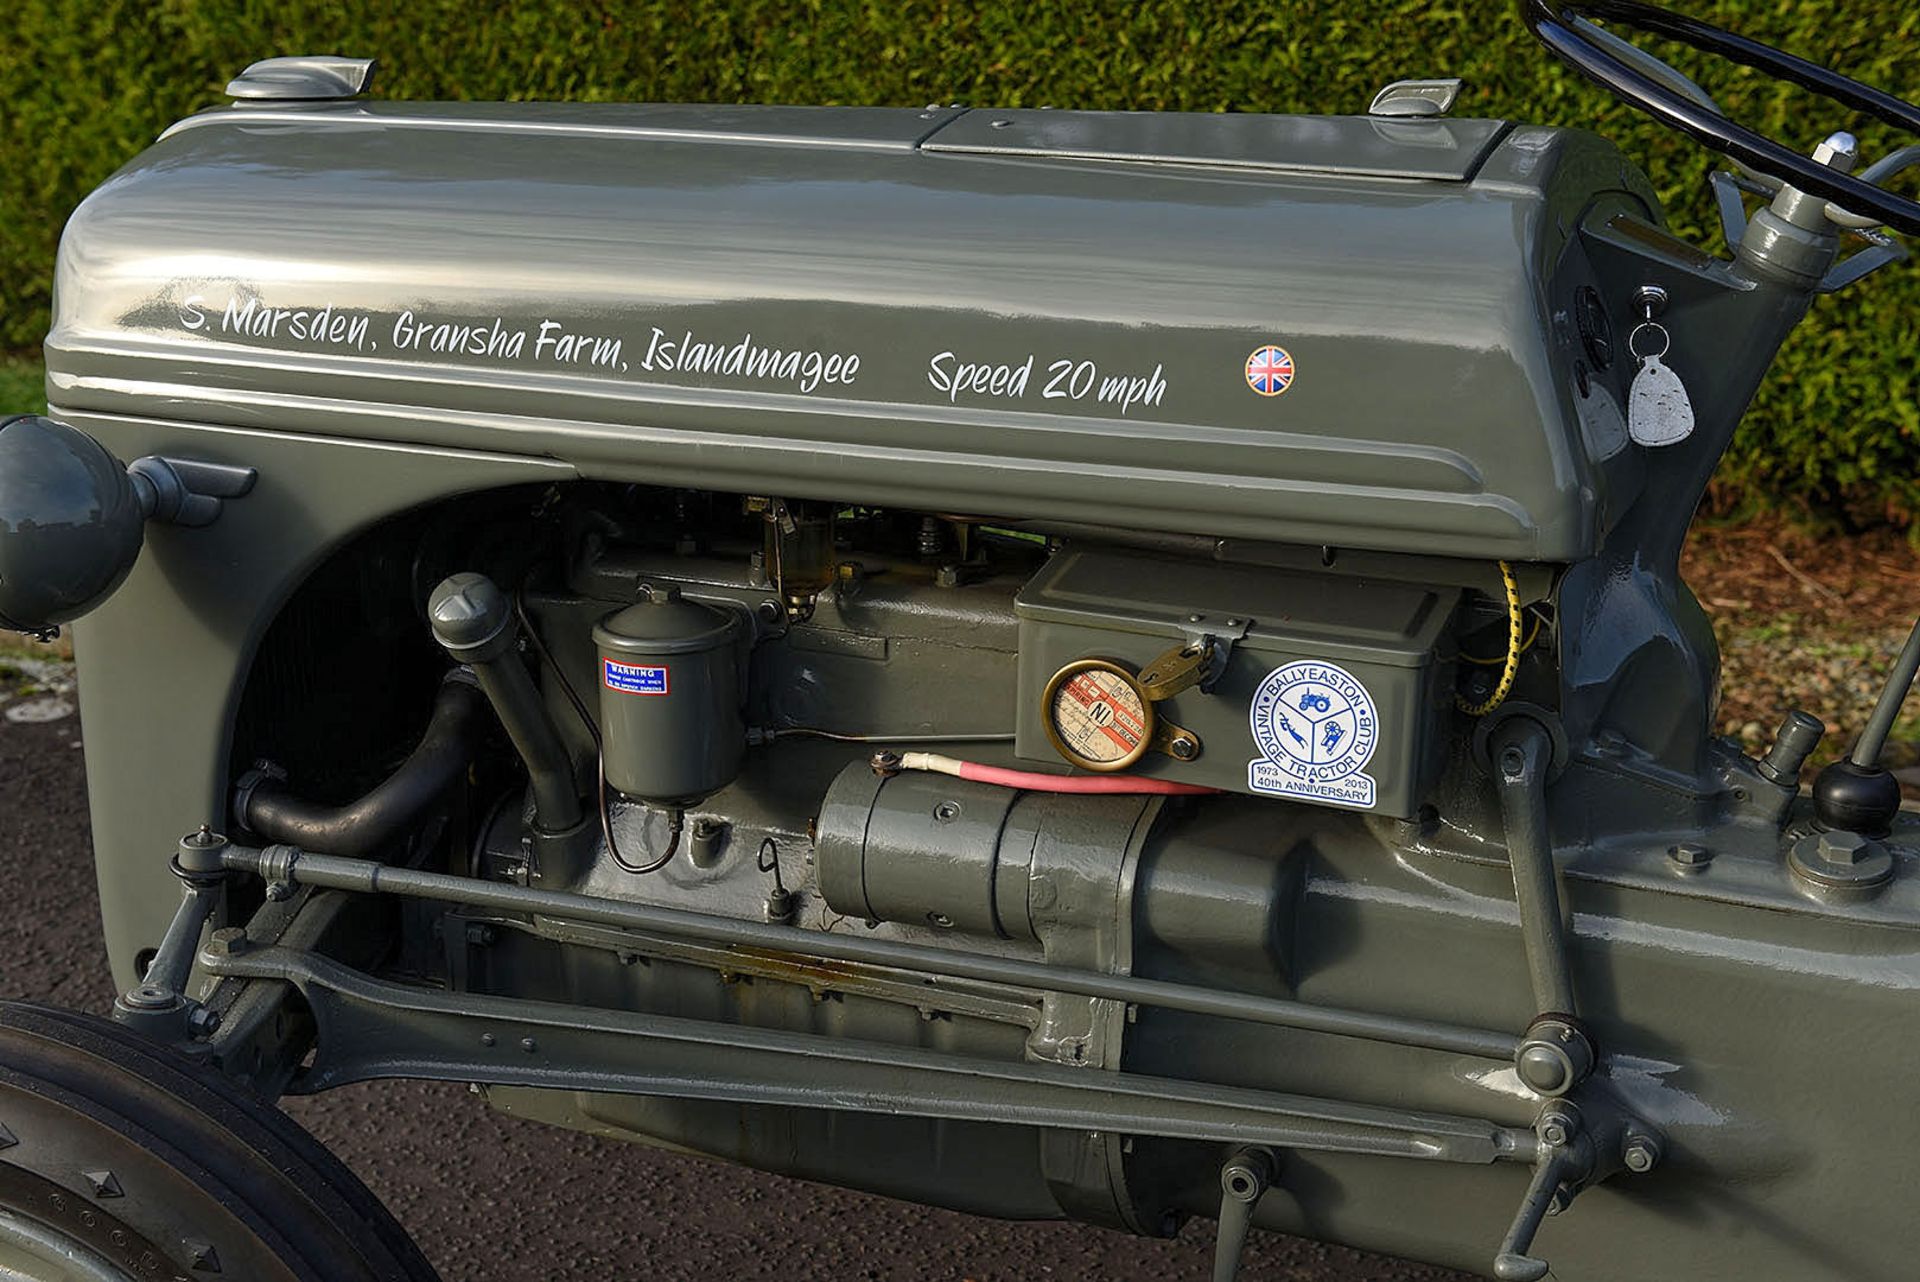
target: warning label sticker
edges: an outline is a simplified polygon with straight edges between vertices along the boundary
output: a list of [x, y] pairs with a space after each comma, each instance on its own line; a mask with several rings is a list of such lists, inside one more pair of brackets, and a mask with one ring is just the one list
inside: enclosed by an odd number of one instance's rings
[[667, 695], [669, 691], [669, 670], [664, 665], [638, 665], [622, 663], [611, 659], [603, 659], [603, 682], [608, 689], [635, 695]]

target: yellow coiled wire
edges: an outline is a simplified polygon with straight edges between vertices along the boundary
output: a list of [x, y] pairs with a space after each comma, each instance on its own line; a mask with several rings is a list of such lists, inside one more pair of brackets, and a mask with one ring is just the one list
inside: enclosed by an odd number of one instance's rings
[[1522, 609], [1517, 581], [1510, 565], [1503, 560], [1497, 563], [1503, 580], [1508, 612], [1508, 646], [1498, 683], [1487, 699], [1479, 704], [1470, 703], [1462, 696], [1456, 694], [1456, 706], [1468, 716], [1482, 716], [1499, 706], [1511, 692], [1525, 646], [1522, 639]]

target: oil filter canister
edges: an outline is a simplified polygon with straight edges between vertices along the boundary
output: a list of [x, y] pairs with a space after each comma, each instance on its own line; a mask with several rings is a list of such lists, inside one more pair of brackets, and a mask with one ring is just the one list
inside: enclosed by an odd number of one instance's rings
[[603, 769], [608, 783], [626, 796], [659, 804], [686, 804], [725, 786], [737, 773], [745, 747], [740, 680], [743, 620], [733, 612], [682, 599], [677, 589], [642, 586], [640, 602], [603, 618], [593, 630], [599, 669]]

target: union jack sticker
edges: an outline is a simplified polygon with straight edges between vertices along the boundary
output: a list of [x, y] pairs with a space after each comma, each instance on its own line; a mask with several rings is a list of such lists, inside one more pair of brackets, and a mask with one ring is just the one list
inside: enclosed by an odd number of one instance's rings
[[1295, 361], [1287, 350], [1278, 346], [1268, 345], [1255, 350], [1248, 359], [1246, 366], [1246, 378], [1251, 389], [1259, 395], [1270, 397], [1277, 396], [1286, 391], [1295, 377]]

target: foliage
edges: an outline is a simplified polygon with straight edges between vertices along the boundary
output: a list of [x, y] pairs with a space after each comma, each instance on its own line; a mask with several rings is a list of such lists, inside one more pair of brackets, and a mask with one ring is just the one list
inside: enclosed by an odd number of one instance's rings
[[37, 361], [23, 357], [0, 357], [0, 418], [17, 413], [44, 413], [46, 408], [42, 383], [43, 372]]
[[[922, 105], [929, 101], [1197, 111], [1351, 112], [1363, 109], [1377, 85], [1396, 77], [1456, 74], [1468, 83], [1458, 112], [1589, 127], [1612, 136], [1655, 177], [1677, 230], [1717, 249], [1719, 237], [1705, 188], [1711, 157], [1572, 76], [1533, 44], [1511, 0], [1281, 0], [1175, 0], [1137, 5], [1009, 2], [980, 6], [955, 0], [703, 0], [703, 4], [428, 0], [361, 6], [309, 0], [10, 0], [0, 21], [0, 82], [9, 86], [0, 121], [0, 350], [34, 344], [45, 331], [57, 231], [71, 206], [177, 117], [221, 101], [224, 81], [252, 60], [276, 54], [330, 52], [381, 57], [379, 92], [397, 98], [601, 99]], [[1717, 497], [1723, 505], [1780, 505], [1908, 523], [1920, 509], [1919, 274], [1908, 266], [1822, 303], [1784, 352], [1723, 468]], [[1817, 5], [1718, 0], [1687, 6], [1705, 18], [1911, 97], [1920, 93], [1910, 54], [1920, 32], [1920, 8], [1852, 0]], [[1807, 149], [1830, 129], [1862, 123], [1807, 95], [1661, 45], [1750, 124]], [[1862, 129], [1871, 156], [1893, 141], [1879, 128]]]

